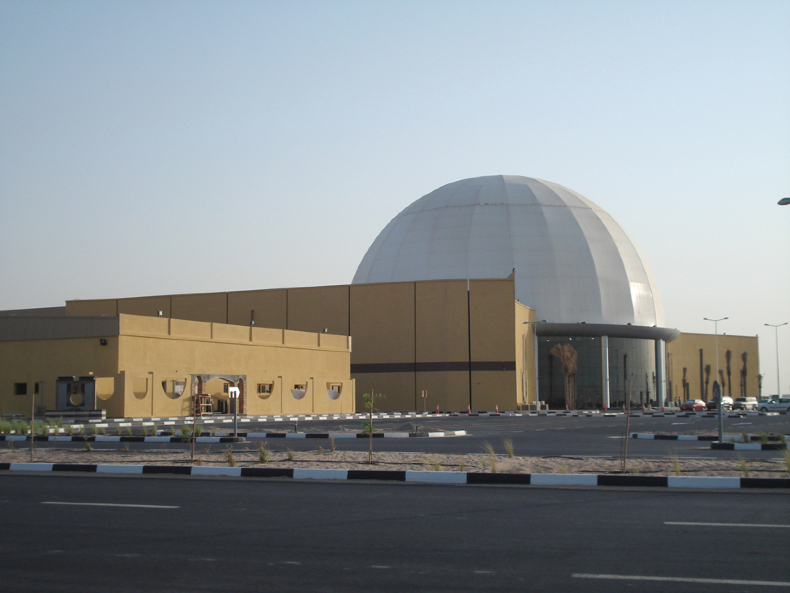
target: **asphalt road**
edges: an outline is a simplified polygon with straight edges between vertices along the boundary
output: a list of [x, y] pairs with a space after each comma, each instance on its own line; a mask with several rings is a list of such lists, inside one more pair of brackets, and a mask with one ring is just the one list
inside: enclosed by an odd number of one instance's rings
[[301, 591], [442, 591], [717, 592], [772, 591], [790, 588], [790, 565], [787, 561], [790, 537], [790, 507], [785, 491], [691, 491], [445, 486], [407, 484], [341, 483], [162, 477], [36, 476], [0, 474], [0, 582], [4, 591], [124, 592], [129, 591]]
[[[437, 431], [465, 430], [468, 434], [462, 437], [393, 439], [378, 439], [375, 443], [375, 451], [426, 452], [440, 454], [481, 453], [484, 442], [489, 442], [501, 453], [505, 452], [501, 442], [506, 438], [512, 439], [515, 456], [595, 456], [618, 457], [625, 432], [625, 417], [476, 417], [452, 416], [376, 420], [373, 426], [390, 431], [408, 430], [415, 425]], [[777, 451], [732, 451], [712, 450], [708, 441], [659, 441], [630, 439], [628, 447], [629, 457], [696, 457], [734, 459], [738, 456], [748, 459], [778, 459], [783, 456]], [[717, 434], [716, 418], [696, 417], [631, 417], [629, 421], [629, 432], [647, 433], [695, 434], [701, 431]], [[790, 435], [790, 415], [750, 416], [725, 420], [726, 433], [780, 433]], [[362, 421], [358, 420], [299, 421], [298, 431], [328, 432], [344, 430], [362, 430]], [[268, 439], [270, 450], [283, 451], [288, 447], [296, 451], [314, 450], [319, 446], [328, 448], [327, 441], [310, 439]], [[290, 431], [294, 429], [294, 422], [252, 422], [240, 424], [240, 431]], [[337, 439], [335, 445], [338, 450], [367, 451], [367, 440]], [[129, 443], [130, 449], [185, 449], [188, 445], [179, 443], [154, 445]], [[38, 447], [84, 448], [84, 443], [37, 443]], [[94, 450], [119, 448], [126, 445], [102, 443], [94, 445]], [[229, 424], [214, 425], [218, 430], [227, 431]], [[205, 431], [212, 425], [204, 425]]]

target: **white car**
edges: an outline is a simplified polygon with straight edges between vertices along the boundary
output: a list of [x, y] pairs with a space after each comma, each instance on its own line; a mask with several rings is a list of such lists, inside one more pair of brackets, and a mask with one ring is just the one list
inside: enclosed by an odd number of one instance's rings
[[774, 398], [770, 400], [763, 400], [758, 403], [758, 411], [763, 412], [790, 412], [790, 397], [785, 397], [781, 398]]

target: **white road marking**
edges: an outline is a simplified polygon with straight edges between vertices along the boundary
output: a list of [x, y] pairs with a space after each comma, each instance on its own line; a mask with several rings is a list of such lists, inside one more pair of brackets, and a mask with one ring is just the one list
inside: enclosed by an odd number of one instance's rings
[[790, 586], [790, 582], [757, 581], [726, 579], [689, 578], [679, 577], [669, 577], [626, 575], [586, 574], [577, 574], [572, 574], [572, 578], [604, 579], [609, 580], [627, 580], [650, 581], [675, 582], [712, 584], [748, 585], [759, 586], [773, 586], [786, 587]]
[[675, 422], [671, 424], [674, 425], [680, 425], [689, 424], [692, 422]]
[[372, 565], [371, 568], [376, 569], [388, 569], [392, 568], [390, 566], [378, 565]]
[[747, 527], [770, 528], [790, 528], [790, 525], [770, 524], [751, 524], [729, 523], [696, 522], [665, 522], [666, 525], [677, 525], [700, 526], [730, 527]]
[[40, 504], [57, 505], [84, 506], [120, 507], [133, 508], [146, 508], [169, 509], [177, 509], [181, 506], [159, 505], [129, 504], [103, 503], [73, 502], [45, 501]]

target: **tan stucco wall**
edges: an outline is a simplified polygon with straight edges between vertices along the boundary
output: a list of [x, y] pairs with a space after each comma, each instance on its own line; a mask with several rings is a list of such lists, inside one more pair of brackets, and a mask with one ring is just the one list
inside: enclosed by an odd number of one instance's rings
[[[668, 362], [667, 369], [668, 378], [672, 383], [672, 400], [684, 401], [683, 388], [683, 369], [686, 368], [686, 380], [689, 384], [688, 397], [692, 399], [702, 399], [706, 401], [712, 397], [712, 385], [714, 380], [719, 379], [716, 375], [716, 335], [683, 333], [677, 339], [667, 345]], [[757, 337], [747, 336], [718, 335], [718, 367], [724, 374], [724, 394], [735, 398], [740, 397], [741, 372], [743, 365], [742, 355], [746, 353], [746, 396], [759, 397], [759, 346]], [[706, 365], [711, 365], [707, 391], [705, 396], [705, 374], [704, 370]], [[700, 348], [703, 353], [703, 367], [702, 382], [700, 379]], [[727, 375], [727, 350], [731, 351], [730, 368], [730, 376]]]
[[[44, 381], [43, 390], [39, 395], [35, 395], [36, 406], [43, 403], [49, 411], [56, 408], [55, 382], [58, 376], [80, 376], [115, 377], [119, 372], [117, 358], [119, 344], [118, 336], [106, 336], [107, 346], [101, 346], [99, 337], [66, 339], [0, 341], [0, 414], [30, 414], [31, 408], [30, 398], [36, 382]], [[14, 396], [14, 383], [27, 383], [28, 396]]]
[[[350, 378], [349, 338], [344, 336], [231, 325], [155, 317], [120, 315], [118, 336], [107, 336], [107, 346], [101, 346], [98, 338], [0, 341], [0, 401], [4, 413], [30, 413], [30, 397], [13, 396], [14, 383], [26, 382], [31, 394], [34, 382], [44, 380], [44, 403], [49, 410], [56, 409], [55, 380], [58, 376], [90, 375], [112, 379], [102, 383], [96, 407], [107, 409], [109, 416], [141, 417], [182, 416], [191, 414], [190, 386], [192, 374], [247, 375], [247, 414], [349, 413], [355, 410], [354, 382]], [[227, 399], [222, 390], [223, 381], [215, 380], [206, 385], [216, 397]], [[302, 400], [295, 400], [290, 391], [296, 384], [307, 384], [307, 393]], [[173, 397], [172, 380], [186, 381], [187, 387], [182, 397]], [[272, 394], [260, 397], [256, 390], [259, 384], [272, 383]], [[333, 401], [326, 392], [330, 385], [340, 385], [340, 397]]]

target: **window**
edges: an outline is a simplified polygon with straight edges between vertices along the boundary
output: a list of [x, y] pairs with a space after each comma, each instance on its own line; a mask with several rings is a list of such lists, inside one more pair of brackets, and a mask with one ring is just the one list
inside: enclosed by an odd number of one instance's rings
[[20, 396], [28, 395], [27, 394], [27, 383], [14, 383], [14, 394]]
[[272, 383], [262, 383], [257, 385], [257, 393], [262, 395], [266, 395], [271, 394], [273, 385]]
[[34, 384], [34, 394], [39, 394], [39, 383], [37, 382], [35, 383]]
[[226, 383], [224, 384], [223, 385], [223, 393], [228, 394], [229, 392], [229, 385], [230, 384]]

